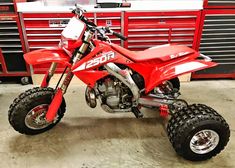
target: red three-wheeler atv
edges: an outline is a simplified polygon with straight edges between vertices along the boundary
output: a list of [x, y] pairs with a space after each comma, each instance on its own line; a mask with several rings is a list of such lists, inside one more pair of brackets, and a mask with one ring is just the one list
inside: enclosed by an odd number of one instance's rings
[[[142, 118], [144, 114], [140, 111], [140, 107], [158, 108], [161, 117], [170, 117], [167, 130], [170, 141], [178, 154], [189, 160], [205, 160], [210, 158], [221, 152], [224, 148], [229, 140], [230, 132], [229, 127], [223, 117], [210, 107], [202, 104], [194, 104], [190, 105], [184, 100], [178, 99], [180, 86], [178, 76], [184, 74], [216, 66], [209, 57], [205, 56], [186, 46], [178, 45], [163, 45], [150, 48], [143, 51], [137, 52], [130, 51], [111, 42], [108, 35], [112, 34], [121, 39], [126, 40], [124, 36], [114, 31], [107, 27], [98, 27], [84, 16], [84, 10], [76, 5], [76, 9], [73, 10], [74, 16], [63, 31], [59, 47], [55, 48], [37, 50], [24, 55], [24, 58], [28, 64], [34, 65], [39, 64], [52, 63], [40, 86], [26, 91], [18, 96], [11, 105], [9, 111], [9, 122], [15, 130], [23, 134], [34, 135], [47, 131], [56, 125], [64, 115], [66, 108], [65, 101], [63, 97], [74, 75], [86, 84], [85, 98], [87, 103], [91, 108], [96, 108], [98, 99], [103, 110], [109, 113], [123, 113], [132, 112], [136, 118]], [[66, 67], [56, 87], [52, 88], [48, 87], [50, 81], [56, 69], [58, 63]], [[96, 33], [98, 39], [94, 38]]]

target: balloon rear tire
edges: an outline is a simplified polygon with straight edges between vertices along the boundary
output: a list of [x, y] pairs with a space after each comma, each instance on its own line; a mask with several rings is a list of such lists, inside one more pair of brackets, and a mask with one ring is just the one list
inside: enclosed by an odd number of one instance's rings
[[[168, 136], [171, 143], [177, 154], [188, 160], [195, 161], [200, 161], [209, 159], [214, 156], [215, 156], [221, 152], [227, 144], [229, 140], [230, 134], [229, 126], [221, 115], [220, 115], [212, 108], [202, 104], [194, 104], [190, 105], [175, 113], [174, 113], [169, 121], [167, 128]], [[190, 141], [194, 135], [198, 132], [202, 130], [208, 130], [208, 129], [216, 132], [219, 136], [219, 142], [217, 146], [211, 151], [207, 153], [203, 154], [198, 154], [192, 151], [190, 147]]]

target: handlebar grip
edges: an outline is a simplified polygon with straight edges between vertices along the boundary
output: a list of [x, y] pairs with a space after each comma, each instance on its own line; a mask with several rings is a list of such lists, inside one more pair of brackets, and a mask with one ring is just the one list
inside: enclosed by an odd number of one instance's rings
[[127, 40], [127, 37], [126, 37], [121, 34], [114, 31], [112, 32], [113, 34], [114, 35], [119, 38], [125, 41]]
[[83, 15], [78, 18], [84, 22], [84, 23], [94, 27], [96, 27], [98, 26], [84, 16]]

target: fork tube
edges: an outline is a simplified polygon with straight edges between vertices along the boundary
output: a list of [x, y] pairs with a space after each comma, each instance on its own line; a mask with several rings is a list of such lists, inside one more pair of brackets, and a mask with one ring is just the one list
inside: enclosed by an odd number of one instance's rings
[[41, 82], [41, 87], [47, 87], [49, 84], [50, 80], [53, 76], [55, 72], [57, 65], [57, 63], [53, 62], [52, 63], [49, 69], [43, 79], [42, 84]]
[[[85, 33], [85, 37], [83, 41], [83, 43], [79, 49], [79, 50], [73, 58], [72, 61], [73, 61], [73, 65], [75, 65], [77, 61], [79, 61], [81, 58], [85, 53], [90, 44], [90, 42], [93, 36], [93, 32], [89, 31]], [[65, 94], [68, 86], [70, 83], [74, 75], [71, 70], [72, 69], [69, 69], [63, 82], [60, 88], [62, 89], [63, 94]]]
[[93, 32], [89, 31], [85, 33], [85, 37], [83, 41], [83, 43], [79, 49], [79, 51], [78, 51], [73, 59], [73, 66], [79, 59], [80, 61], [80, 59], [85, 53], [87, 49], [90, 44], [90, 42], [93, 36]]

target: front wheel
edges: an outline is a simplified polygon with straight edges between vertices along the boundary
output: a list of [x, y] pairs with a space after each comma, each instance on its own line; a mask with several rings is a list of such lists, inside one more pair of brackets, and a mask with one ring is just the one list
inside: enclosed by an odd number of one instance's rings
[[63, 100], [56, 116], [53, 122], [49, 123], [45, 120], [45, 116], [54, 94], [54, 89], [50, 88], [41, 88], [37, 87], [26, 91], [18, 96], [11, 105], [9, 109], [8, 116], [9, 121], [12, 127], [17, 131], [23, 134], [32, 135], [41, 133], [46, 131], [50, 129], [56, 125], [61, 119], [64, 115], [66, 106], [64, 98]]
[[222, 151], [229, 141], [230, 133], [229, 127], [225, 120], [213, 109], [205, 105], [199, 104], [195, 104], [188, 106], [173, 114], [168, 124], [167, 129], [168, 135], [171, 143], [176, 152], [187, 160], [198, 161], [206, 160], [216, 155]]

